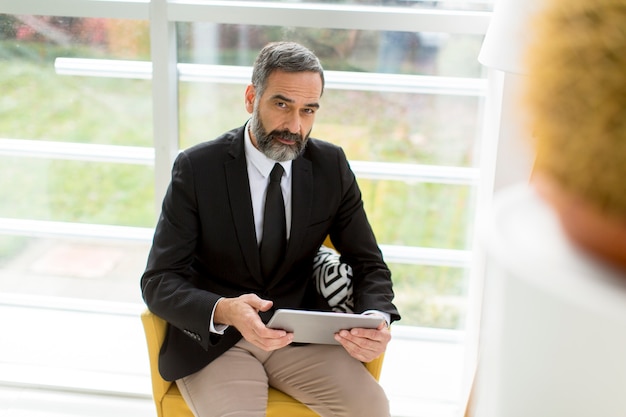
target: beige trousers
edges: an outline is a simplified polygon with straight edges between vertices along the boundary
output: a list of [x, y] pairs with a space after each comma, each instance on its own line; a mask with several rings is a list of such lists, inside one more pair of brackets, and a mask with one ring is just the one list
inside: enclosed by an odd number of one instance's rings
[[266, 352], [243, 340], [201, 370], [176, 382], [186, 402], [196, 417], [265, 417], [267, 403], [268, 385], [283, 391], [303, 403], [323, 417], [389, 417], [389, 402], [382, 388], [366, 369], [361, 362], [349, 356], [343, 347], [335, 345], [314, 345], [290, 346], [271, 352]]

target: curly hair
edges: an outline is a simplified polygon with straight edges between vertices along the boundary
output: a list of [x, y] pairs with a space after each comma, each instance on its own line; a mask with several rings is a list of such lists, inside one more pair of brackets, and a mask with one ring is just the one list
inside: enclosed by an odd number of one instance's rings
[[605, 213], [622, 218], [626, 218], [626, 0], [548, 0], [545, 8], [532, 20], [533, 37], [524, 57], [528, 75], [523, 95], [524, 105], [528, 112], [534, 135], [536, 155], [535, 169], [550, 176], [567, 190], [587, 200]]

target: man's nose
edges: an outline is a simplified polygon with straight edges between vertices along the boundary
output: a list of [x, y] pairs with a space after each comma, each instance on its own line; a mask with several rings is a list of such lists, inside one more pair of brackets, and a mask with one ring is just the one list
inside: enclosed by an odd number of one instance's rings
[[285, 122], [285, 128], [291, 133], [299, 133], [301, 129], [301, 123], [300, 116], [296, 114], [290, 114]]

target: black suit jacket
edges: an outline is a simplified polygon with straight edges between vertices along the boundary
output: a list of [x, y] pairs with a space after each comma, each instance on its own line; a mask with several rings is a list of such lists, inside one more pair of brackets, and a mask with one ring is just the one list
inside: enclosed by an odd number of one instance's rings
[[[215, 140], [197, 145], [181, 153], [174, 163], [171, 182], [164, 199], [145, 273], [141, 278], [142, 293], [149, 309], [169, 323], [167, 335], [160, 352], [159, 369], [165, 380], [175, 380], [197, 371], [235, 344], [242, 336], [231, 326], [220, 336], [209, 332], [209, 322], [213, 308], [220, 297], [234, 297], [250, 292], [274, 302], [273, 308], [303, 308], [329, 310], [328, 306], [316, 293], [312, 284], [312, 259], [327, 235], [353, 269], [355, 312], [373, 309], [389, 313], [393, 321], [400, 318], [392, 302], [393, 294], [390, 273], [384, 262], [365, 214], [358, 185], [341, 148], [323, 141], [310, 138], [303, 154], [292, 162], [292, 221], [290, 237], [284, 261], [274, 277], [267, 281], [262, 278], [244, 150], [244, 131], [242, 127], [226, 133]], [[272, 311], [262, 314], [263, 321], [268, 321]]]

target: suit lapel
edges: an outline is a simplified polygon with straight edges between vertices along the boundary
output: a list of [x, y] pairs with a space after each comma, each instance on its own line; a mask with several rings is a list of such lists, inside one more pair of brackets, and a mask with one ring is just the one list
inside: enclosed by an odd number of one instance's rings
[[231, 148], [230, 153], [233, 157], [233, 159], [225, 163], [225, 171], [228, 194], [230, 205], [241, 250], [247, 266], [254, 278], [259, 282], [263, 282], [260, 266], [260, 260], [255, 230], [254, 221], [245, 154], [243, 148], [243, 128], [239, 133]]

